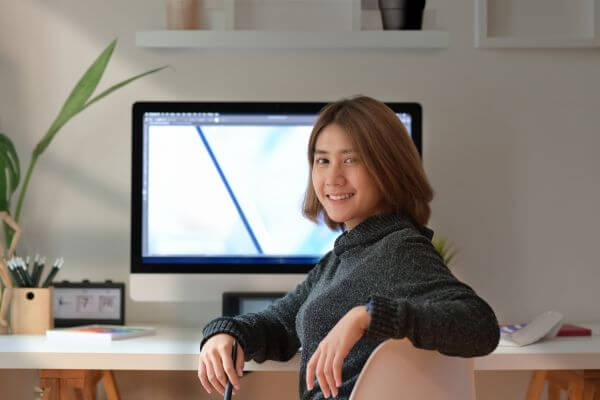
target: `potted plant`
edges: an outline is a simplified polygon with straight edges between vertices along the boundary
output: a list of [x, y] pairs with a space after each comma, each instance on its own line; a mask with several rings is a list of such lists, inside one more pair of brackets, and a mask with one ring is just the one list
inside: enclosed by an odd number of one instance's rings
[[450, 267], [450, 263], [459, 251], [449, 242], [447, 238], [441, 236], [437, 236], [433, 238], [432, 243], [436, 250], [442, 258], [446, 266]]

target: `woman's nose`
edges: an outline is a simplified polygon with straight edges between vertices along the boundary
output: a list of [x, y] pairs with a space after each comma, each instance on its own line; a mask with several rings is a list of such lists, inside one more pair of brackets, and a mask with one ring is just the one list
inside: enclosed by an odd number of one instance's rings
[[334, 164], [328, 169], [326, 177], [325, 184], [329, 186], [337, 186], [345, 184], [345, 178], [342, 169]]

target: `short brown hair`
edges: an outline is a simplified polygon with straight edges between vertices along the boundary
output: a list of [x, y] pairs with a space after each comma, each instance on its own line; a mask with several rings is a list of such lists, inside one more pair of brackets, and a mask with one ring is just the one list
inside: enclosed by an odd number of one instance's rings
[[309, 178], [303, 204], [303, 214], [315, 223], [322, 217], [325, 223], [332, 229], [343, 228], [343, 224], [330, 219], [317, 198], [312, 182], [312, 173], [316, 140], [323, 129], [334, 122], [346, 131], [353, 143], [366, 168], [382, 194], [386, 213], [405, 213], [421, 226], [427, 225], [431, 212], [429, 204], [433, 198], [434, 194], [425, 174], [418, 151], [405, 128], [392, 109], [381, 102], [367, 96], [358, 96], [339, 100], [329, 104], [322, 109], [310, 135], [308, 146]]

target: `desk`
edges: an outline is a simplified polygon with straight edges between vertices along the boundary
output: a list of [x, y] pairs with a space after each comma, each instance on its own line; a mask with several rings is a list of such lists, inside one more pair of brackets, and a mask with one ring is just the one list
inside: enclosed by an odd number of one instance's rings
[[[157, 331], [156, 335], [116, 341], [104, 346], [99, 345], [67, 344], [47, 342], [44, 335], [29, 335], [0, 336], [0, 369], [77, 369], [100, 370], [157, 370], [196, 371], [202, 330], [198, 328], [179, 328], [156, 325]], [[563, 337], [522, 347], [498, 347], [492, 354], [475, 359], [475, 370], [481, 371], [502, 370], [573, 370], [600, 369], [600, 335], [589, 337]], [[253, 362], [246, 362], [244, 370], [249, 371], [297, 371], [299, 367], [299, 357], [295, 356], [292, 360], [283, 363], [270, 361], [260, 364]], [[584, 324], [595, 329], [600, 329], [600, 324]]]
[[[197, 370], [199, 347], [202, 336], [200, 328], [179, 328], [153, 324], [157, 328], [156, 335], [114, 341], [106, 345], [69, 343], [59, 343], [47, 341], [45, 335], [0, 335], [0, 368], [5, 369], [86, 369], [109, 370]], [[244, 369], [248, 371], [294, 371], [299, 369], [299, 358], [296, 357], [286, 363], [270, 361], [263, 363], [247, 362]]]
[[[47, 342], [44, 335], [0, 335], [0, 368], [7, 369], [101, 369], [124, 370], [196, 370], [202, 329], [154, 325], [157, 329], [156, 335], [115, 341], [105, 346], [73, 343], [68, 344]], [[499, 347], [489, 355], [475, 359], [475, 370], [517, 370], [600, 369], [600, 335], [596, 335], [589, 337], [562, 337], [522, 347]], [[299, 369], [299, 357], [295, 356], [292, 360], [285, 362], [267, 361], [261, 364], [252, 361], [245, 364], [245, 371], [294, 371]], [[594, 324], [595, 329], [600, 329], [600, 324]]]

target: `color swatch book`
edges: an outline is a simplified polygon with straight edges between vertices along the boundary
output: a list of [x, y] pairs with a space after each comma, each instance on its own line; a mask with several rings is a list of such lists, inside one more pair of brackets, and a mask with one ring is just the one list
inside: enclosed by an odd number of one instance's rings
[[113, 325], [87, 325], [83, 326], [46, 330], [46, 338], [50, 341], [92, 343], [109, 343], [116, 340], [120, 340], [156, 334], [156, 329], [152, 327], [136, 327]]

